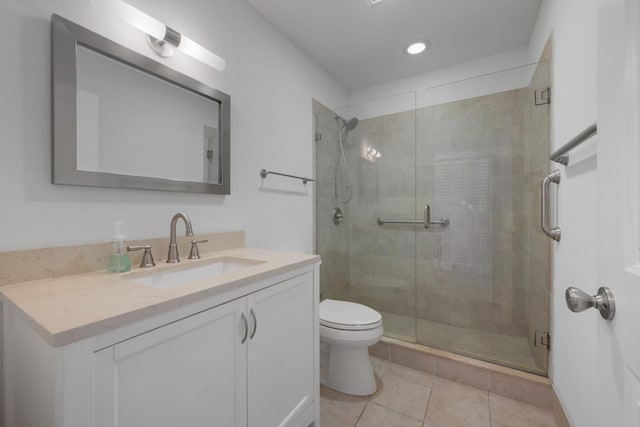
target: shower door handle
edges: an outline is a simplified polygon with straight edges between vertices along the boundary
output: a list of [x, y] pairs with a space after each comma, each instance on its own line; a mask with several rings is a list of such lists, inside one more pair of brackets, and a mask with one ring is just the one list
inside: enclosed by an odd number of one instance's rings
[[548, 188], [550, 183], [560, 184], [561, 175], [560, 171], [556, 169], [544, 178], [541, 185], [541, 227], [545, 234], [556, 241], [560, 241], [561, 237], [561, 229], [556, 225], [555, 227], [551, 228], [548, 223]]

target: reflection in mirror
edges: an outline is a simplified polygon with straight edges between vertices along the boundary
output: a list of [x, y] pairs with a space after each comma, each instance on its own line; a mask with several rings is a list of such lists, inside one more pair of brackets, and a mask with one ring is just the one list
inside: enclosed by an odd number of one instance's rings
[[64, 184], [229, 194], [229, 96], [179, 73], [62, 18], [53, 15], [52, 20], [53, 34], [54, 117], [53, 183]]
[[77, 162], [79, 170], [171, 179], [175, 180], [220, 183], [217, 165], [217, 133], [218, 104], [208, 99], [178, 87], [86, 48], [78, 45], [77, 56]]

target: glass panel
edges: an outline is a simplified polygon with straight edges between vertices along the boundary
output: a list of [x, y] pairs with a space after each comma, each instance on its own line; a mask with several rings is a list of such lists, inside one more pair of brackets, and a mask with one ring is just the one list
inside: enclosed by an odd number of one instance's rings
[[[349, 282], [349, 240], [348, 217], [349, 207], [341, 204], [336, 200], [335, 192], [338, 188], [335, 184], [336, 165], [340, 158], [339, 136], [341, 125], [335, 118], [336, 114], [329, 110], [315, 114], [316, 141], [315, 146], [315, 189], [316, 231], [315, 235], [316, 253], [320, 255], [322, 260], [320, 267], [320, 282], [321, 298], [347, 300]], [[333, 221], [333, 210], [339, 207], [346, 222], [336, 225]]]
[[[415, 93], [410, 93], [345, 108], [316, 114], [316, 247], [323, 260], [321, 267], [321, 291], [324, 297], [358, 302], [378, 310], [383, 316], [385, 335], [415, 342], [415, 224], [377, 225], [377, 217], [415, 221], [416, 217], [413, 213], [415, 202]], [[341, 209], [344, 221], [335, 226], [332, 213], [336, 207]]]
[[431, 230], [417, 229], [417, 308], [417, 342], [537, 373], [546, 373], [548, 352], [544, 347], [533, 347], [535, 330], [549, 332], [550, 245], [539, 230], [539, 182], [548, 171], [549, 139], [549, 105], [535, 106], [534, 91], [549, 86], [548, 63], [532, 65], [424, 90], [417, 93], [417, 153], [416, 215], [421, 213], [425, 204], [430, 204], [432, 221], [446, 216], [451, 221], [448, 227], [434, 225]]

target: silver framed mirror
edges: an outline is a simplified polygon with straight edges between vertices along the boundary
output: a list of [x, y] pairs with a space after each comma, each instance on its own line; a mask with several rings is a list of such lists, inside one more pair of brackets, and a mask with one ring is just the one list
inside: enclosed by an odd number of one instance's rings
[[56, 184], [217, 194], [230, 194], [230, 96], [57, 15], [52, 15], [52, 183]]

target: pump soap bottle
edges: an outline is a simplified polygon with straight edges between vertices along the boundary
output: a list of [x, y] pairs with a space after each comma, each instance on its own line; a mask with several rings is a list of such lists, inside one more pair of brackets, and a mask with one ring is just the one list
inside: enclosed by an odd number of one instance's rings
[[129, 256], [126, 247], [124, 236], [122, 233], [122, 222], [114, 222], [114, 234], [112, 242], [112, 253], [109, 257], [107, 271], [113, 273], [126, 272], [130, 271], [131, 267]]

